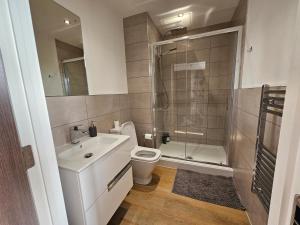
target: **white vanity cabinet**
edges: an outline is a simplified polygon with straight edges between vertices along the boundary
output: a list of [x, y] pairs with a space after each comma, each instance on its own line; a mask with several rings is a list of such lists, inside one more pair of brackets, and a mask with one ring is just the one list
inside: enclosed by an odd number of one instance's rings
[[110, 219], [133, 186], [132, 170], [130, 162], [131, 158], [130, 153], [131, 147], [128, 139], [127, 139], [110, 150], [93, 162], [89, 162], [89, 166], [79, 170], [74, 170], [71, 168], [64, 165], [63, 161], [59, 161], [60, 168], [59, 168], [64, 196], [69, 223], [69, 225], [106, 225]]

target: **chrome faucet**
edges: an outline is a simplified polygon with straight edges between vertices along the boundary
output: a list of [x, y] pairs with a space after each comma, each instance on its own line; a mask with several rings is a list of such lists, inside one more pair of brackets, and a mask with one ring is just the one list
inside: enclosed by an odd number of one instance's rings
[[71, 142], [72, 144], [76, 144], [80, 142], [80, 140], [79, 139], [85, 136], [88, 136], [89, 133], [87, 128], [85, 126], [81, 125], [76, 125], [72, 127], [70, 127], [70, 136]]

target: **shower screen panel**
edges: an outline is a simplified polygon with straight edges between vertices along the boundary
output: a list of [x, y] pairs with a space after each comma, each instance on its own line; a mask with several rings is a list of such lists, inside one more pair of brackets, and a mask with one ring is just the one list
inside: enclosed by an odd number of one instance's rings
[[230, 130], [230, 119], [232, 104], [234, 72], [236, 53], [237, 33], [235, 32], [200, 38], [189, 38], [156, 46], [154, 50], [155, 65], [154, 72], [154, 89], [155, 103], [154, 107], [155, 115], [156, 143], [156, 147], [162, 150], [162, 154], [167, 157], [226, 165], [227, 163], [227, 147]]
[[63, 62], [62, 65], [64, 84], [64, 89], [65, 93], [69, 96], [86, 95], [88, 95], [88, 87], [87, 82], [86, 71], [84, 63], [84, 60], [75, 60], [77, 61]]

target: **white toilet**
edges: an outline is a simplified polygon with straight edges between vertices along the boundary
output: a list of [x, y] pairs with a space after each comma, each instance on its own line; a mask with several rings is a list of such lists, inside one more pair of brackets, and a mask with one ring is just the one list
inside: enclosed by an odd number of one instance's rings
[[137, 138], [136, 134], [135, 127], [132, 121], [130, 121], [121, 125], [121, 134], [130, 136], [130, 140], [133, 148], [131, 152], [131, 157], [133, 169], [133, 178], [135, 183], [139, 184], [146, 185], [150, 183], [152, 179], [152, 173], [154, 168], [160, 159], [161, 155], [161, 151], [157, 149], [138, 146]]

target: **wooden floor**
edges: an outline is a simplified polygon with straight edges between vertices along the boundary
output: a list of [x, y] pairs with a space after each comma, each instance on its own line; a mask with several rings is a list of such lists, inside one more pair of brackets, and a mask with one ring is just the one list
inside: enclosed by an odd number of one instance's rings
[[153, 182], [148, 186], [143, 186], [135, 185], [109, 223], [109, 225], [250, 225], [245, 212], [196, 200], [172, 193], [172, 189], [176, 173], [176, 169], [172, 169], [163, 167], [156, 167], [153, 178]]

